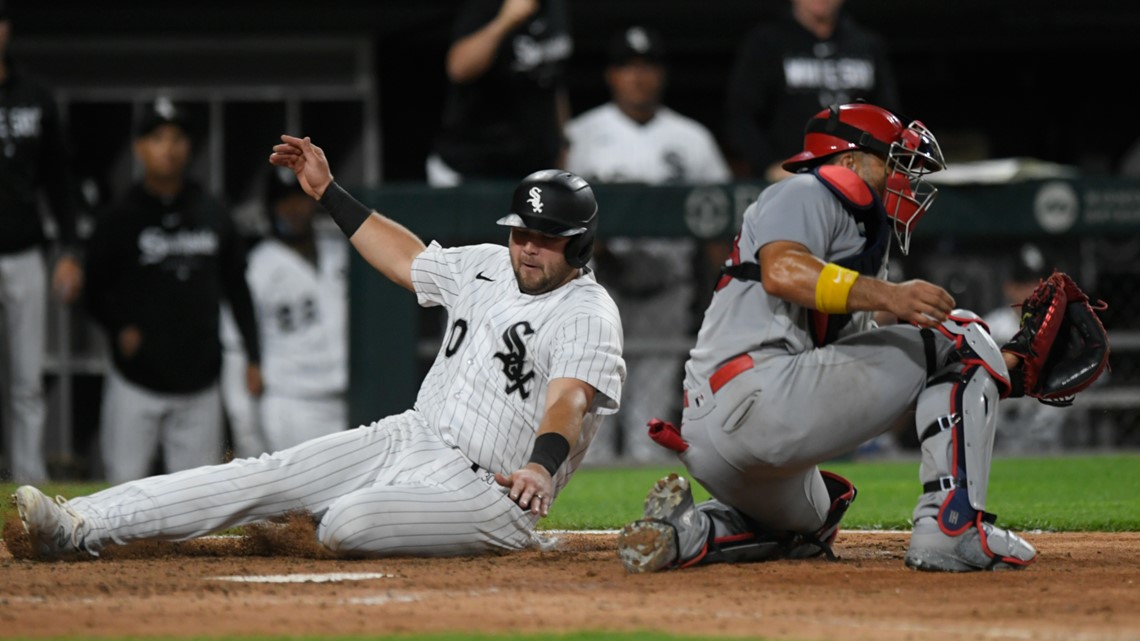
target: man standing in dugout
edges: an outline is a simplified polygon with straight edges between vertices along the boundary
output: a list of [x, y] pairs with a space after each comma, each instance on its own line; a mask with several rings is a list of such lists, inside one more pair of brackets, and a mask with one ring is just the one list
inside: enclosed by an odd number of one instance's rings
[[49, 477], [43, 451], [46, 414], [43, 385], [48, 286], [44, 252], [46, 237], [38, 203], [38, 196], [45, 195], [56, 223], [58, 248], [50, 286], [59, 300], [70, 304], [77, 296], [82, 282], [76, 228], [78, 193], [73, 181], [57, 106], [49, 89], [14, 64], [8, 50], [12, 25], [6, 1], [0, 0], [0, 310], [4, 315], [7, 358], [7, 387], [1, 395], [11, 412], [5, 412], [3, 423], [8, 435], [0, 449], [6, 451], [11, 477], [19, 482], [43, 481]]
[[183, 109], [161, 98], [147, 109], [137, 126], [134, 149], [144, 175], [108, 213], [100, 218], [88, 246], [84, 301], [92, 316], [107, 332], [111, 360], [104, 385], [100, 437], [105, 479], [117, 483], [144, 477], [150, 472], [156, 447], [161, 443], [166, 471], [176, 471], [223, 461], [223, 418], [219, 387], [221, 360], [219, 313], [222, 296], [229, 301], [248, 356], [247, 384], [252, 394], [261, 393], [259, 341], [250, 294], [245, 278], [245, 257], [239, 236], [224, 207], [186, 174], [191, 152], [189, 121]]

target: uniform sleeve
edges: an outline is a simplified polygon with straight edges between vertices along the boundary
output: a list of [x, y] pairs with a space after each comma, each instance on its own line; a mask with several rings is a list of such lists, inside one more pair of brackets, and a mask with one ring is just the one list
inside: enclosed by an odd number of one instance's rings
[[751, 235], [758, 249], [773, 241], [790, 241], [802, 244], [815, 256], [826, 257], [833, 238], [837, 232], [835, 222], [832, 218], [834, 210], [829, 201], [834, 198], [812, 175], [800, 175], [784, 180], [760, 208], [763, 215], [745, 216], [745, 231]]
[[57, 107], [50, 95], [43, 100], [42, 141], [43, 148], [40, 157], [39, 175], [44, 179], [45, 193], [58, 229], [60, 246], [70, 249], [75, 248], [79, 242], [76, 227], [79, 193], [71, 166], [71, 156], [64, 137]]
[[585, 134], [582, 120], [579, 118], [568, 121], [563, 130], [569, 145], [565, 161], [566, 170], [588, 179], [592, 177], [588, 161], [589, 155], [588, 145], [585, 140]]
[[452, 42], [457, 41], [477, 31], [489, 23], [497, 14], [501, 5], [500, 0], [467, 0], [456, 15], [452, 25]]
[[412, 282], [417, 296], [417, 303], [423, 307], [443, 306], [450, 309], [454, 304], [459, 292], [457, 276], [462, 270], [462, 262], [460, 254], [456, 249], [446, 250], [437, 241], [433, 241], [413, 261], [411, 271]]
[[722, 183], [729, 182], [732, 178], [731, 172], [717, 142], [710, 132], [703, 127], [699, 127], [696, 131], [697, 142], [694, 148], [699, 161], [696, 165], [699, 169], [698, 173], [693, 177], [696, 181], [708, 183]]
[[246, 259], [245, 246], [227, 212], [222, 212], [220, 235], [222, 239], [221, 256], [222, 286], [235, 322], [241, 335], [248, 364], [260, 364], [260, 337], [250, 290], [246, 277]]
[[619, 409], [622, 387], [627, 373], [622, 355], [623, 343], [621, 324], [615, 307], [600, 307], [589, 314], [577, 314], [568, 319], [558, 330], [551, 365], [550, 378], [573, 378], [588, 383], [598, 391], [590, 411], [600, 414], [613, 414]]

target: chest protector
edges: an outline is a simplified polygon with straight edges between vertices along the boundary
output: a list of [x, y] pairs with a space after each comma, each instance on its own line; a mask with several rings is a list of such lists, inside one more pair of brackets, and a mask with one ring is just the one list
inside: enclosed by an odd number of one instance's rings
[[[811, 173], [839, 200], [847, 214], [853, 218], [865, 237], [864, 245], [858, 253], [832, 262], [867, 276], [877, 276], [884, 262], [889, 245], [890, 235], [889, 219], [880, 199], [858, 175], [847, 169], [834, 165], [824, 165], [813, 169]], [[837, 340], [840, 331], [851, 321], [851, 314], [830, 314], [809, 308], [809, 320], [813, 342], [818, 348]], [[722, 278], [728, 277], [757, 282], [761, 281], [761, 266], [754, 262], [741, 262], [721, 268]]]

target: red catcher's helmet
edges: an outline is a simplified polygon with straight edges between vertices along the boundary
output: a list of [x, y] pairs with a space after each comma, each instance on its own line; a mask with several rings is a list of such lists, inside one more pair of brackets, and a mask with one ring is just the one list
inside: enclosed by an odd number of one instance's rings
[[874, 153], [885, 160], [888, 169], [887, 190], [884, 206], [894, 223], [895, 233], [904, 254], [908, 252], [910, 239], [914, 226], [933, 202], [938, 190], [921, 178], [925, 175], [943, 169], [945, 161], [935, 136], [918, 120], [905, 125], [896, 115], [882, 108], [866, 103], [855, 103], [831, 107], [816, 114], [807, 122], [803, 151], [782, 163], [784, 170], [796, 172], [817, 166], [835, 154], [858, 149]]

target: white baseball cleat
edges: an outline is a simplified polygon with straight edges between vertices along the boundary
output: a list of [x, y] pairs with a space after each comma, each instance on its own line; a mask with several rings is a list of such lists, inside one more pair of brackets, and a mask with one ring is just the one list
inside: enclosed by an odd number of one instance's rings
[[905, 559], [906, 567], [927, 571], [964, 572], [974, 571], [1020, 569], [1032, 564], [1036, 557], [1036, 550], [1030, 543], [1015, 533], [986, 522], [973, 526], [958, 536], [948, 536], [940, 530], [936, 519], [928, 517], [920, 519], [915, 525]]
[[53, 500], [33, 486], [21, 486], [15, 492], [13, 496], [21, 520], [37, 555], [45, 558], [54, 559], [80, 553], [89, 553], [83, 544], [81, 534], [85, 521], [68, 503], [62, 496], [58, 496]]

